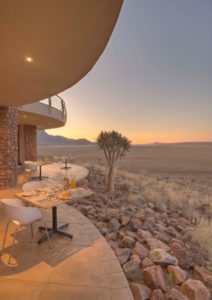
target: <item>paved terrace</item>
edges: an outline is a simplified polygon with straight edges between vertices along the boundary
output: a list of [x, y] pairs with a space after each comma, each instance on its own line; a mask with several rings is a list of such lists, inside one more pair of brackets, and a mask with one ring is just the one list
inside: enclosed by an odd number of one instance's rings
[[[29, 227], [18, 232], [17, 240], [14, 246], [12, 260], [13, 266], [8, 266], [8, 253], [11, 246], [15, 225], [11, 225], [6, 246], [5, 253], [0, 258], [0, 299], [9, 300], [49, 300], [47, 299], [56, 300], [60, 299], [67, 300], [133, 300], [133, 298], [124, 274], [112, 250], [93, 224], [79, 212], [70, 206], [63, 204], [58, 209], [58, 221], [61, 223], [69, 221], [70, 224], [67, 230], [74, 234], [73, 240], [57, 235], [52, 238], [52, 249], [49, 249], [47, 241], [38, 246], [36, 242], [41, 233], [37, 232], [38, 223], [34, 226], [36, 234], [32, 241]], [[0, 243], [2, 243], [3, 235], [6, 221], [0, 205]], [[0, 191], [0, 198], [9, 197], [20, 191], [20, 188], [6, 191]], [[51, 212], [44, 211], [48, 215], [47, 218], [50, 223]]]

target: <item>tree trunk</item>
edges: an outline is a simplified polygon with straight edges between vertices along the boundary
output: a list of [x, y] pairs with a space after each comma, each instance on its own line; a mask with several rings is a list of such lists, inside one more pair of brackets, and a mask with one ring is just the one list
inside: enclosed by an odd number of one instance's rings
[[112, 164], [110, 167], [109, 165], [108, 180], [107, 185], [108, 191], [113, 192], [114, 192], [114, 167]]

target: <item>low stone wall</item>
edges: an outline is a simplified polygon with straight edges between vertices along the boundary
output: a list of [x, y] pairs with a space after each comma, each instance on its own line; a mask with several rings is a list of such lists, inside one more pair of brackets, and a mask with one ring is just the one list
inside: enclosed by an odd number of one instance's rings
[[25, 160], [30, 160], [34, 161], [37, 160], [37, 135], [36, 126], [30, 125], [24, 125], [24, 135], [25, 153]]
[[8, 107], [0, 107], [0, 189], [10, 188], [16, 185], [17, 179], [18, 153], [18, 128], [17, 109]]

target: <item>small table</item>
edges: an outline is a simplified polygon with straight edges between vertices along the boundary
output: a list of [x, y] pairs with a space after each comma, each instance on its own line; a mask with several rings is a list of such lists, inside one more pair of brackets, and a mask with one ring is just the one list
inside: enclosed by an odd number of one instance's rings
[[64, 163], [64, 167], [61, 167], [61, 169], [69, 169], [72, 168], [68, 166], [68, 160], [69, 159], [65, 158]]
[[42, 166], [45, 165], [46, 165], [46, 163], [42, 161], [37, 161], [32, 163], [35, 163], [33, 164], [39, 167], [39, 176], [34, 177], [31, 179], [39, 179], [40, 180], [49, 178], [46, 176], [42, 176]]
[[[69, 223], [66, 223], [60, 226], [58, 226], [57, 217], [57, 206], [61, 204], [69, 202], [73, 200], [76, 200], [83, 197], [87, 197], [93, 194], [93, 192], [89, 190], [86, 190], [81, 188], [77, 188], [73, 190], [73, 194], [69, 199], [65, 200], [61, 200], [57, 197], [56, 197], [52, 199], [48, 199], [46, 195], [44, 193], [45, 189], [41, 189], [41, 192], [38, 192], [30, 196], [27, 196], [27, 192], [22, 192], [15, 195], [22, 200], [26, 201], [26, 202], [39, 208], [43, 208], [46, 209], [51, 208], [52, 210], [52, 226], [51, 228], [47, 228], [49, 235], [49, 236], [53, 236], [54, 234], [58, 234], [72, 238], [73, 236], [72, 234], [65, 232], [61, 230], [69, 225]], [[48, 239], [47, 234], [44, 234], [37, 242], [39, 244], [47, 240]], [[39, 229], [43, 231], [45, 228], [44, 226], [40, 226]]]

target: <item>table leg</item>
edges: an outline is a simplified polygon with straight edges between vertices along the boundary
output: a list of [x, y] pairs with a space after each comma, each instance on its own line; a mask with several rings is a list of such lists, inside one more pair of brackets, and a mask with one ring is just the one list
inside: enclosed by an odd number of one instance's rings
[[[73, 235], [69, 233], [65, 232], [60, 229], [62, 229], [70, 225], [68, 224], [70, 223], [63, 224], [58, 227], [57, 220], [57, 207], [55, 206], [53, 207], [52, 208], [52, 228], [47, 228], [50, 237], [57, 233], [58, 234], [66, 236], [70, 238], [73, 238]], [[42, 242], [47, 240], [48, 238], [46, 234], [45, 234], [38, 240], [38, 244], [42, 243]], [[45, 227], [40, 225], [39, 230], [45, 230]]]
[[39, 180], [42, 180], [42, 172], [41, 165], [39, 165]]

